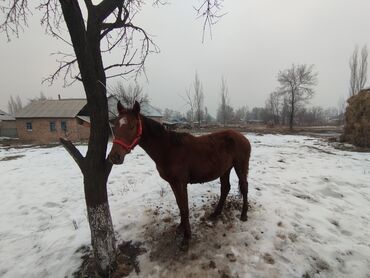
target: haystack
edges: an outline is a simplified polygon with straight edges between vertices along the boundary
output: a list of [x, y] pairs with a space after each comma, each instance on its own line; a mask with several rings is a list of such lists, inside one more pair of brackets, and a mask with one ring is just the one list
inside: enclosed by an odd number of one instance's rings
[[356, 95], [348, 99], [348, 105], [345, 114], [345, 122], [344, 133], [342, 139], [345, 141], [353, 144], [360, 147], [370, 147], [370, 89], [366, 89], [361, 91]]

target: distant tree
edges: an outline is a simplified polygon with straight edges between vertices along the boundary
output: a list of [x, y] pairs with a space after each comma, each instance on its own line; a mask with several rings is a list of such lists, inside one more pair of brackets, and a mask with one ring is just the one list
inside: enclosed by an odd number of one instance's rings
[[22, 107], [22, 102], [18, 94], [15, 98], [15, 100], [11, 94], [9, 101], [8, 102], [8, 110], [9, 114], [14, 115], [20, 110], [21, 110], [23, 106]]
[[309, 108], [302, 107], [297, 113], [297, 123], [300, 125], [305, 125], [318, 126], [323, 125], [332, 124], [332, 120], [336, 118], [338, 113], [336, 108], [327, 108], [325, 109], [320, 106], [313, 106]]
[[182, 98], [185, 100], [186, 104], [189, 108], [189, 109], [186, 113], [186, 117], [188, 122], [191, 124], [193, 124], [195, 116], [195, 105], [194, 101], [193, 96], [190, 89], [186, 89], [185, 92], [185, 96]]
[[251, 111], [249, 112], [248, 112], [247, 116], [248, 120], [254, 120], [266, 122], [270, 120], [269, 115], [269, 114], [266, 108], [262, 107], [253, 107]]
[[288, 125], [291, 112], [290, 111], [290, 107], [288, 97], [284, 96], [282, 100], [282, 106], [281, 110], [280, 123], [283, 125]]
[[236, 123], [238, 123], [245, 122], [247, 118], [248, 108], [246, 105], [235, 110], [234, 117], [235, 124]]
[[[40, 91], [40, 95], [37, 97], [36, 97], [29, 99], [29, 101], [30, 103], [35, 101], [46, 100], [48, 99], [42, 91]], [[49, 99], [51, 99], [50, 97]]]
[[205, 106], [205, 111], [204, 120], [206, 125], [210, 124], [211, 123], [215, 122], [215, 120], [208, 112], [207, 106], [206, 108]]
[[131, 84], [127, 87], [125, 88], [122, 83], [118, 83], [114, 89], [113, 90], [113, 95], [119, 100], [120, 100], [125, 107], [129, 108], [133, 107], [135, 101], [139, 102], [142, 106], [142, 104], [147, 104], [149, 103], [149, 99], [148, 95], [143, 93], [143, 89], [137, 82], [133, 87]]
[[208, 110], [206, 106], [204, 109], [204, 122], [206, 126], [208, 123], [207, 119], [208, 121]]
[[167, 121], [178, 120], [183, 118], [183, 115], [178, 111], [173, 110], [166, 108], [165, 107], [163, 114], [163, 119]]
[[325, 119], [324, 110], [322, 107], [318, 106], [312, 106], [309, 111], [311, 115], [311, 120], [310, 125], [322, 125], [326, 122]]
[[313, 97], [314, 93], [313, 87], [317, 84], [317, 73], [313, 73], [313, 65], [309, 66], [305, 64], [299, 65], [295, 65], [293, 64], [291, 68], [279, 72], [278, 76], [278, 80], [280, 84], [278, 91], [280, 95], [286, 97], [288, 101], [290, 113], [289, 120], [289, 125], [290, 129], [293, 129], [294, 121], [295, 116], [299, 105], [303, 105], [307, 102]]
[[344, 124], [344, 118], [346, 107], [346, 100], [343, 98], [345, 97], [341, 97], [338, 101], [338, 116], [339, 120], [338, 123], [340, 125]]
[[225, 126], [226, 126], [228, 122], [230, 122], [233, 117], [233, 113], [234, 113], [233, 109], [230, 105], [229, 93], [227, 84], [226, 79], [222, 78], [221, 82], [220, 103], [217, 112], [217, 120]]
[[337, 107], [329, 107], [324, 109], [323, 114], [324, 119], [323, 120], [324, 124], [332, 124], [333, 122], [337, 122], [338, 124], [339, 118], [339, 112]]
[[204, 112], [203, 113], [204, 98], [203, 87], [199, 78], [198, 74], [196, 72], [195, 77], [195, 79], [193, 84], [194, 90], [194, 95], [193, 97], [194, 101], [195, 115], [198, 125], [198, 127], [200, 127]]
[[193, 125], [194, 119], [194, 114], [192, 110], [187, 110], [185, 114], [187, 122], [191, 125]]
[[355, 48], [349, 62], [350, 72], [350, 80], [349, 97], [350, 97], [356, 94], [364, 88], [366, 84], [367, 78], [367, 72], [368, 64], [367, 60], [368, 56], [368, 50], [366, 45], [362, 48], [361, 52], [361, 56], [359, 58], [359, 54], [358, 52], [359, 50], [357, 46]]
[[[198, 74], [196, 72], [194, 81], [192, 85], [192, 88], [186, 89], [186, 92], [184, 97], [183, 98], [189, 108], [189, 110], [187, 113], [187, 117], [188, 121], [192, 123], [196, 120], [199, 128], [204, 115], [204, 109], [203, 111], [204, 103], [204, 98], [203, 87], [199, 78]], [[193, 87], [193, 91], [192, 93], [192, 89]]]
[[270, 115], [270, 119], [268, 120], [271, 120], [275, 123], [273, 124], [278, 124], [280, 123], [280, 119], [282, 107], [282, 103], [281, 94], [277, 91], [271, 93], [266, 101], [265, 106], [266, 109], [268, 114]]

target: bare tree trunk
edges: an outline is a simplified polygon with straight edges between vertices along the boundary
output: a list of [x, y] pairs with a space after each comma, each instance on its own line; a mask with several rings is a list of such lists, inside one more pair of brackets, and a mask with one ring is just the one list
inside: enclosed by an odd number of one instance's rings
[[293, 130], [293, 123], [294, 121], [293, 110], [290, 115], [289, 124], [289, 129], [292, 130]]
[[96, 17], [89, 16], [85, 32], [85, 25], [80, 8], [76, 1], [68, 0], [60, 0], [63, 13], [71, 38], [78, 63], [84, 88], [87, 98], [91, 124], [90, 131], [90, 135], [86, 157], [82, 157], [78, 150], [70, 142], [61, 140], [63, 144], [78, 164], [84, 176], [84, 183], [85, 199], [87, 207], [88, 219], [91, 232], [91, 239], [97, 271], [101, 276], [108, 277], [116, 259], [116, 249], [113, 225], [109, 209], [106, 183], [112, 166], [106, 159], [106, 152], [108, 140], [108, 108], [105, 85], [106, 79], [101, 57], [100, 46], [100, 33], [99, 24]]
[[292, 94], [291, 98], [292, 96], [291, 105], [291, 110], [289, 122], [289, 129], [292, 130], [293, 130], [294, 118], [295, 108], [294, 93], [292, 90]]

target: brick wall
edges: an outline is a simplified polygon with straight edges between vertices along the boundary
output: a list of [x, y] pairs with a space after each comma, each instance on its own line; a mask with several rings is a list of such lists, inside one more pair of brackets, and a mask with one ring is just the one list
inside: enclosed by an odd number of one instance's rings
[[8, 129], [12, 128], [16, 128], [16, 125], [15, 120], [10, 120], [12, 121], [6, 120], [2, 120], [4, 121], [0, 121], [0, 125], [2, 128], [6, 128]]
[[[72, 141], [76, 141], [85, 140], [89, 138], [89, 127], [78, 124], [78, 120], [74, 118], [64, 119], [47, 118], [29, 119], [25, 119], [16, 119], [16, 125], [19, 139], [27, 141], [31, 141], [39, 143], [47, 143], [54, 142], [58, 141], [60, 137], [65, 137]], [[63, 131], [61, 127], [61, 122], [64, 121], [67, 123], [67, 132]], [[55, 122], [55, 131], [50, 131], [50, 122]], [[27, 130], [27, 123], [32, 123], [32, 131]]]
[[18, 138], [17, 133], [15, 120], [2, 120], [4, 121], [0, 121], [0, 137], [9, 137]]

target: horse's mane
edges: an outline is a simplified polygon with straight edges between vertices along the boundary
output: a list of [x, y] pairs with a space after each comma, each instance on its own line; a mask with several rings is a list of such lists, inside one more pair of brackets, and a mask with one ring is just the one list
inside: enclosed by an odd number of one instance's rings
[[152, 136], [159, 137], [164, 137], [165, 135], [169, 135], [169, 137], [172, 143], [177, 144], [178, 144], [182, 143], [185, 138], [192, 136], [190, 134], [183, 132], [168, 131], [162, 124], [150, 118], [149, 118], [142, 115], [141, 116], [144, 121], [145, 128], [148, 133]]

